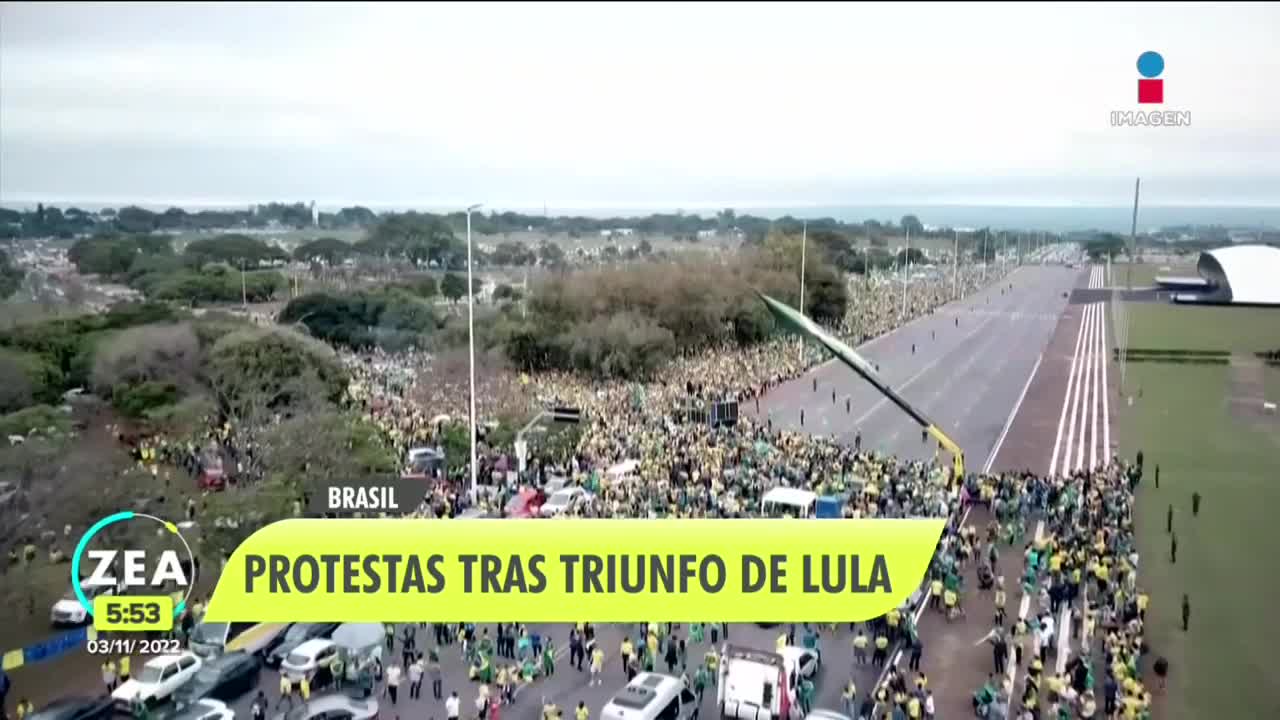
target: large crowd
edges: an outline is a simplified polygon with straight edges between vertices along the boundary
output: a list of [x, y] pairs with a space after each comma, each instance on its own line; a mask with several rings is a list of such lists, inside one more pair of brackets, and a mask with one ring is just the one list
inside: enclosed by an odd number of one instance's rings
[[[676, 359], [649, 382], [595, 381], [569, 373], [524, 374], [489, 367], [478, 375], [477, 414], [483, 424], [501, 410], [573, 406], [586, 417], [577, 447], [556, 458], [534, 450], [527, 476], [492, 493], [470, 498], [465, 468], [436, 482], [417, 514], [451, 518], [470, 508], [499, 515], [520, 484], [544, 479], [549, 468], [589, 490], [589, 501], [574, 510], [586, 517], [749, 517], [759, 514], [762, 496], [773, 487], [788, 486], [843, 497], [846, 517], [951, 517], [931, 567], [927, 593], [943, 612], [960, 612], [975, 592], [991, 593], [998, 609], [992, 634], [998, 673], [974, 694], [974, 711], [991, 718], [1139, 718], [1149, 715], [1148, 667], [1165, 672], [1149, 660], [1141, 631], [1147, 598], [1137, 581], [1138, 558], [1133, 543], [1133, 490], [1141, 471], [1118, 461], [1094, 472], [1050, 479], [1024, 472], [952, 478], [950, 468], [935, 461], [908, 462], [870, 450], [782, 429], [743, 413], [732, 427], [689, 422], [680, 413], [693, 400], [737, 399], [746, 403], [826, 359], [823, 350], [784, 337], [749, 348], [717, 347]], [[410, 448], [439, 442], [442, 426], [467, 418], [467, 375], [442, 368], [442, 359], [416, 352], [394, 354], [340, 354], [352, 377], [347, 396], [401, 456]], [[850, 717], [932, 718], [934, 701], [919, 667], [921, 645], [907, 607], [858, 629], [854, 654], [883, 664], [890, 641], [912, 650], [907, 669], [890, 671], [882, 685], [859, 692], [851, 682], [843, 696]], [[952, 276], [947, 273], [912, 281], [903, 313], [902, 285], [880, 279], [852, 282], [847, 314], [835, 331], [854, 346], [936, 309], [953, 298]], [[643, 626], [624, 661], [638, 669], [677, 668], [700, 694], [714, 674], [715, 653], [688, 661], [692, 646], [720, 633], [716, 626], [686, 626], [679, 635], [669, 627]], [[499, 704], [517, 681], [552, 671], [553, 651], [468, 655], [483, 678], [493, 683]], [[1099, 640], [1096, 651], [1075, 656], [1060, 675], [1044, 668], [1054, 622], [1062, 605], [1084, 608], [1080, 631]], [[570, 637], [572, 661], [598, 672], [596, 651], [581, 626]], [[972, 502], [989, 506], [993, 520], [987, 528], [957, 527], [960, 508]], [[198, 461], [199, 444], [189, 441], [161, 446], [166, 460], [187, 467]], [[483, 446], [481, 465], [486, 480], [507, 467], [510, 448]], [[1009, 592], [1018, 588], [1037, 599], [1026, 619], [1003, 612]], [[993, 572], [999, 553], [1022, 551], [1023, 575], [1008, 579]], [[1017, 689], [1000, 680], [1002, 651], [1027, 670]], [[959, 273], [959, 288], [967, 294], [999, 276], [968, 268]], [[253, 446], [240, 450], [228, 430], [207, 438], [250, 460]], [[399, 672], [440, 661], [433, 652], [428, 658], [408, 656]], [[803, 627], [804, 644], [817, 644], [826, 628]], [[1043, 519], [1048, 530], [1042, 538], [1026, 540], [1031, 523]], [[630, 459], [635, 471], [612, 477], [608, 469]], [[472, 632], [463, 626], [444, 630], [446, 640]], [[973, 567], [977, 583], [967, 582], [965, 569]]]

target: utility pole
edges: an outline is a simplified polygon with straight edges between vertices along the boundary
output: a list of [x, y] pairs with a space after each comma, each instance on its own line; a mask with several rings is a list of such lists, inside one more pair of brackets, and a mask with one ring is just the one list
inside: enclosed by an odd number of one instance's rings
[[1133, 208], [1130, 243], [1129, 250], [1129, 256], [1126, 271], [1126, 291], [1132, 291], [1132, 268], [1136, 255], [1136, 223], [1138, 212], [1139, 195], [1140, 185], [1140, 178], [1136, 178], [1135, 183], [1134, 208]]
[[953, 300], [959, 298], [958, 277], [958, 261], [959, 257], [958, 238], [958, 230], [954, 230], [955, 234], [953, 256]]
[[901, 318], [905, 320], [907, 309], [907, 284], [909, 277], [909, 270], [910, 230], [908, 226], [906, 229], [906, 244], [901, 265], [904, 269], [903, 282], [903, 289]]
[[800, 281], [800, 293], [799, 308], [802, 315], [805, 313], [805, 279], [806, 259], [807, 237], [807, 220], [802, 221], [802, 239], [801, 258]]
[[[802, 239], [801, 258], [799, 307], [801, 315], [805, 316], [805, 282], [806, 260], [807, 236], [807, 220], [802, 221]], [[798, 360], [803, 368], [804, 352], [804, 339], [801, 334], [798, 338]]]
[[982, 268], [982, 282], [985, 284], [986, 271], [988, 262], [987, 249], [987, 243], [989, 232], [989, 228], [985, 228], [984, 233], [982, 255], [982, 259], [983, 263]]

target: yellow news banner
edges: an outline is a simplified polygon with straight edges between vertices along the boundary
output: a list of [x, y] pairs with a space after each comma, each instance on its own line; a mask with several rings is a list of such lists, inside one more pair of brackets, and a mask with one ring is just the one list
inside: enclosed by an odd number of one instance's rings
[[872, 619], [902, 604], [921, 583], [944, 526], [942, 519], [894, 520], [536, 520], [298, 519], [276, 522], [257, 531], [233, 552], [207, 607], [206, 620], [270, 622], [498, 622], [768, 621], [854, 622]]

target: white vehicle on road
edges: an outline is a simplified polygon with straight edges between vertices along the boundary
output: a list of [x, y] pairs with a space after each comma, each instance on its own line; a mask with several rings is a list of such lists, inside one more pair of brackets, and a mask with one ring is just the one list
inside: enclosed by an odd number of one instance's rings
[[218, 700], [203, 698], [183, 708], [176, 714], [172, 716], [167, 720], [235, 720], [235, 712], [223, 702]]
[[320, 673], [331, 673], [332, 664], [338, 659], [338, 646], [331, 640], [320, 638], [306, 641], [293, 650], [281, 663], [280, 672], [294, 681], [298, 681], [305, 677], [312, 680]]
[[158, 656], [148, 661], [136, 675], [116, 689], [112, 694], [117, 710], [130, 713], [135, 702], [140, 701], [150, 707], [168, 700], [177, 689], [193, 678], [203, 664], [200, 658], [192, 653], [187, 652], [180, 654]]
[[801, 712], [784, 656], [780, 653], [726, 644], [721, 654], [719, 681], [716, 686], [718, 704], [722, 718], [736, 720], [800, 720]]
[[571, 514], [575, 510], [585, 505], [589, 497], [588, 493], [581, 487], [574, 486], [560, 489], [554, 492], [541, 507], [540, 514], [544, 517], [557, 517]]
[[[79, 625], [89, 622], [91, 618], [83, 607], [73, 591], [70, 590], [51, 607], [50, 616], [50, 623], [55, 626], [66, 626]], [[87, 585], [82, 583], [81, 588], [90, 603], [99, 595], [115, 595], [119, 591], [115, 585]]]
[[784, 646], [780, 653], [783, 657], [785, 666], [789, 676], [791, 686], [796, 687], [801, 679], [814, 679], [821, 666], [821, 661], [816, 651], [797, 646]]

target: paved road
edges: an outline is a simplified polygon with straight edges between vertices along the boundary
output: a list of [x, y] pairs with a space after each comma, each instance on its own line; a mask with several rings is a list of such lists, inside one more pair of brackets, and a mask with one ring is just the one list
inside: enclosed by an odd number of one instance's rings
[[[1047, 343], [1068, 300], [1062, 296], [1074, 286], [1081, 271], [1049, 266], [1027, 266], [1013, 272], [1003, 284], [985, 289], [862, 346], [858, 353], [880, 367], [880, 375], [887, 383], [950, 435], [966, 452], [967, 469], [982, 470], [1043, 348]], [[831, 362], [799, 379], [780, 385], [761, 400], [759, 415], [772, 418], [775, 426], [833, 437], [850, 444], [861, 429], [863, 447], [897, 454], [901, 457], [924, 458], [934, 455], [935, 444], [921, 442], [920, 427], [855, 373], [837, 362]], [[805, 413], [803, 428], [800, 423], [801, 409]]]

